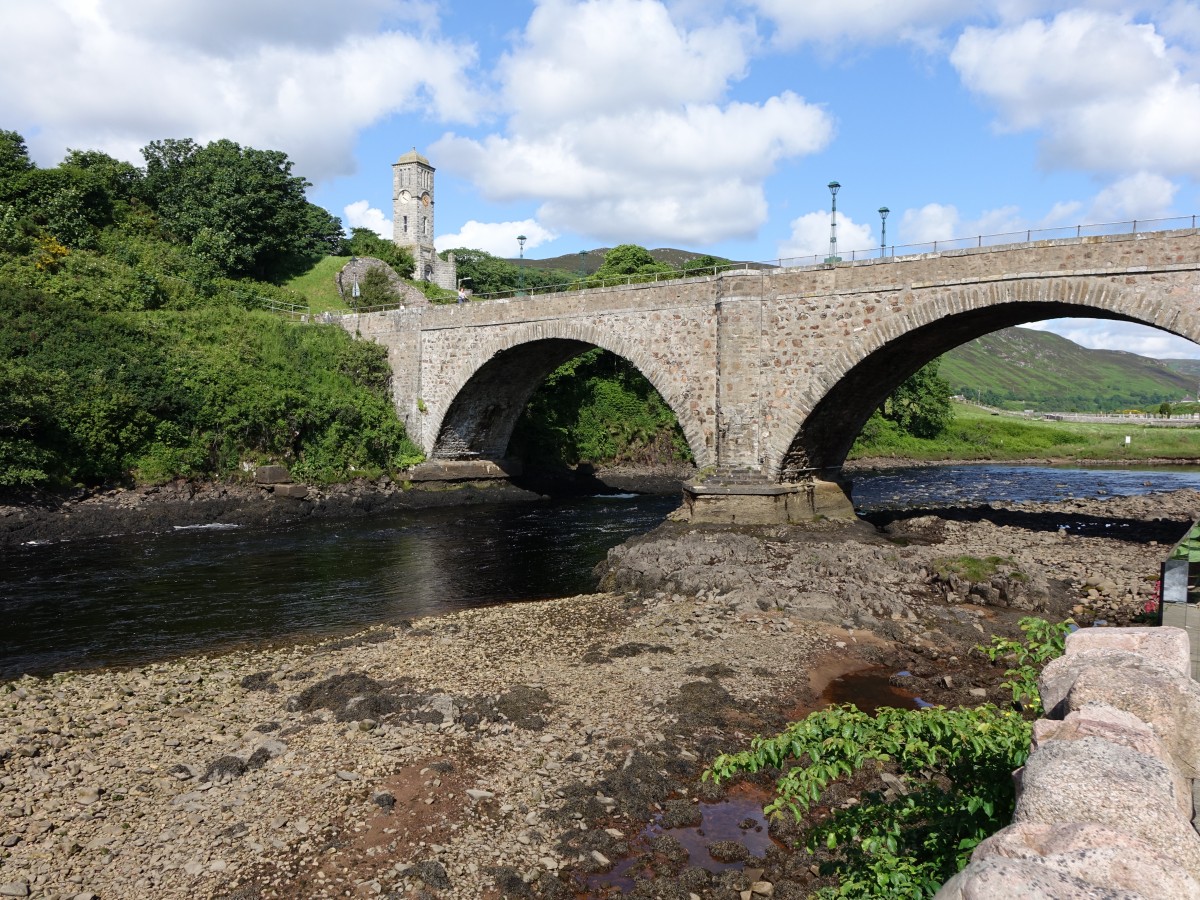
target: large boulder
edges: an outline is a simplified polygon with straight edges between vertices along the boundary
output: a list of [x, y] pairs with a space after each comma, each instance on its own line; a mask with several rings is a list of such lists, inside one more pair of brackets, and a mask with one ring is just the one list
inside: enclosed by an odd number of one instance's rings
[[1071, 741], [1089, 737], [1097, 737], [1154, 758], [1167, 765], [1173, 779], [1173, 788], [1181, 814], [1190, 817], [1192, 812], [1191, 782], [1174, 765], [1170, 751], [1150, 726], [1133, 714], [1107, 705], [1089, 704], [1068, 714], [1063, 721], [1040, 719], [1033, 724], [1032, 750], [1036, 751], [1048, 741]]
[[1180, 900], [1200, 900], [1200, 884], [1177, 862], [1147, 843], [1120, 831], [1089, 823], [1044, 824], [1023, 823], [1009, 826], [982, 842], [974, 851], [971, 861], [976, 862], [995, 857], [999, 858], [1035, 861], [1046, 868], [1100, 887], [1129, 891], [1139, 896], [1176, 898]]
[[1147, 723], [1167, 748], [1183, 775], [1189, 778], [1200, 777], [1200, 685], [1191, 679], [1186, 669], [1180, 671], [1175, 660], [1156, 661], [1140, 653], [1114, 649], [1088, 649], [1055, 659], [1045, 667], [1038, 683], [1048, 717], [1062, 718], [1089, 705], [1105, 705], [1131, 713]]
[[1048, 867], [1040, 860], [1023, 860], [990, 857], [963, 870], [944, 884], [933, 900], [1045, 900], [1154, 900], [1163, 896], [1155, 891], [1147, 894], [1114, 888], [1098, 888], [1095, 883]]
[[1176, 783], [1170, 764], [1098, 737], [1085, 737], [1074, 741], [1048, 741], [1031, 754], [1019, 777], [1019, 792], [1012, 824], [1056, 825], [1073, 822], [1094, 824], [1135, 837], [1182, 865], [1193, 878], [1200, 877], [1200, 841], [1177, 794]]

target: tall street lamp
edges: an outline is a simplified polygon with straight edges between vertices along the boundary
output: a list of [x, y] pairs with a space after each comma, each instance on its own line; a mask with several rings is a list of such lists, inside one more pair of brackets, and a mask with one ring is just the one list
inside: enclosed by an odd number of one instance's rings
[[841, 260], [837, 254], [836, 219], [836, 196], [841, 186], [838, 182], [832, 181], [828, 185], [831, 195], [831, 228], [829, 254], [825, 261], [827, 263], [835, 263]]
[[526, 240], [526, 236], [522, 234], [517, 236], [517, 240], [519, 244], [519, 253], [520, 257], [519, 270], [519, 279], [518, 296], [524, 296], [525, 284], [525, 279], [523, 263], [523, 251]]
[[881, 220], [881, 233], [880, 258], [885, 257], [886, 239], [886, 219], [890, 211], [885, 205], [878, 210]]
[[578, 251], [579, 261], [579, 276], [581, 281], [586, 278], [586, 260], [588, 251], [582, 250]]

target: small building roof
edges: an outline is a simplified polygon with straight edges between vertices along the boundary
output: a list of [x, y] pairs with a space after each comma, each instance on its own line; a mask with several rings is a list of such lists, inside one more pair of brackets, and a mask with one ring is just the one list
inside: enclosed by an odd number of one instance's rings
[[429, 160], [417, 152], [415, 147], [408, 152], [401, 155], [397, 161], [397, 164], [402, 164], [416, 162], [431, 167]]

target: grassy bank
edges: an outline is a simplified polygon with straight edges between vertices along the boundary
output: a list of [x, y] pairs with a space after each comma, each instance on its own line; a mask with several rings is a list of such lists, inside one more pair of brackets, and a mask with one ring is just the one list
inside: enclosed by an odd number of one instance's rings
[[1124, 424], [1094, 424], [1041, 421], [993, 414], [972, 406], [955, 404], [953, 421], [945, 433], [935, 439], [919, 439], [903, 433], [891, 423], [875, 418], [869, 422], [851, 451], [850, 460], [878, 457], [891, 457], [916, 461], [965, 460], [1011, 461], [1044, 458], [1108, 461], [1171, 460], [1188, 461], [1200, 459], [1200, 427], [1159, 427]]

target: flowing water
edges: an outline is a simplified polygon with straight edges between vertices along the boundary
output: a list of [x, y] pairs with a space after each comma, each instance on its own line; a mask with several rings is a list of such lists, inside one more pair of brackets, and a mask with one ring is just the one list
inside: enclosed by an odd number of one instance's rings
[[[472, 606], [569, 595], [594, 589], [593, 569], [611, 547], [655, 527], [679, 502], [677, 497], [619, 495], [567, 501], [431, 510], [341, 522], [317, 521], [280, 529], [182, 528], [169, 533], [24, 546], [0, 554], [0, 679], [77, 668], [137, 663], [248, 644], [282, 643], [347, 633], [375, 623], [390, 622]], [[1053, 500], [1200, 487], [1200, 468], [1094, 470], [1006, 466], [919, 467], [855, 476], [854, 502], [861, 510], [1012, 500]]]
[[177, 529], [169, 533], [27, 546], [0, 554], [0, 678], [65, 669], [136, 663], [250, 643], [285, 642], [349, 632], [374, 623], [391, 622], [478, 605], [572, 595], [594, 589], [592, 570], [612, 546], [655, 527], [679, 502], [677, 497], [620, 495], [576, 500], [431, 510], [341, 522], [316, 521], [270, 531], [214, 526]]

